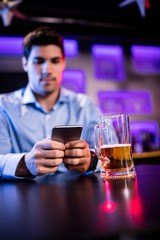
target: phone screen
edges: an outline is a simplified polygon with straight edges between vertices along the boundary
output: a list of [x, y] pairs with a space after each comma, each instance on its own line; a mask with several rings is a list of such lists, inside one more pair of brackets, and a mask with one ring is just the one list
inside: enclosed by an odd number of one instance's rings
[[82, 130], [82, 126], [80, 125], [55, 125], [57, 126], [53, 127], [52, 131], [51, 136], [52, 139], [60, 142], [67, 143], [67, 142], [80, 139]]

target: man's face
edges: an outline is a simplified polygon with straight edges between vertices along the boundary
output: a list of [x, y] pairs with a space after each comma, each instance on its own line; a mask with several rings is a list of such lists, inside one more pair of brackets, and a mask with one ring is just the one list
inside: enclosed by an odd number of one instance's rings
[[45, 96], [51, 94], [51, 93], [59, 91], [59, 89], [62, 79], [63, 72], [65, 68], [65, 60], [62, 55], [61, 50], [58, 46], [54, 45], [49, 45], [45, 46], [33, 46], [29, 57], [27, 61], [23, 57], [22, 61], [23, 67], [26, 72], [27, 72], [28, 76], [29, 84], [32, 91], [37, 94]]

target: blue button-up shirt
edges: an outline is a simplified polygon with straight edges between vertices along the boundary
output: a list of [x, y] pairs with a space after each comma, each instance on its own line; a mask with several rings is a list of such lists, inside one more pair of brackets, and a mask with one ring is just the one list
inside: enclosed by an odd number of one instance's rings
[[94, 127], [97, 123], [100, 112], [99, 108], [97, 107], [87, 95], [78, 93], [78, 94], [64, 88], [61, 89], [60, 96], [58, 100], [50, 112], [46, 112], [40, 104], [36, 100], [34, 95], [28, 86], [26, 88], [20, 89], [10, 93], [1, 94], [0, 97], [0, 159], [1, 179], [5, 178], [12, 179], [16, 178], [15, 173], [16, 167], [23, 155], [27, 152], [29, 152], [35, 143], [51, 135], [51, 129], [56, 125], [68, 125], [81, 124], [83, 127], [81, 138], [87, 141], [91, 149], [94, 149], [94, 142], [93, 138], [94, 132]]

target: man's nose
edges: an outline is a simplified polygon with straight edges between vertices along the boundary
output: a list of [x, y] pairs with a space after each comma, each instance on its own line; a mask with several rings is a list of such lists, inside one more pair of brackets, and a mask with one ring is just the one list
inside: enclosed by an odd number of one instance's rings
[[43, 65], [43, 72], [51, 72], [52, 66], [51, 62], [50, 61], [46, 61]]

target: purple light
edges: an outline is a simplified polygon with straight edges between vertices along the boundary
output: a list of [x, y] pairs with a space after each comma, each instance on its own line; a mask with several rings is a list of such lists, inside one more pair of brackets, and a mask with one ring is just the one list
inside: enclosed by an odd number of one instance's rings
[[137, 141], [141, 139], [137, 139], [141, 137], [141, 134], [146, 133], [152, 134], [154, 138], [153, 141], [153, 142], [156, 148], [157, 147], [159, 146], [159, 125], [157, 121], [145, 121], [140, 122], [132, 122], [130, 123], [130, 127], [131, 135], [134, 136]]
[[[23, 37], [0, 37], [0, 55], [14, 55], [18, 56], [22, 54], [22, 45]], [[77, 41], [70, 39], [64, 39], [64, 46], [66, 57], [76, 57], [78, 54], [78, 45]]]
[[0, 55], [21, 55], [22, 53], [22, 44], [23, 38], [21, 37], [0, 37]]
[[66, 55], [68, 57], [77, 57], [78, 53], [78, 44], [76, 40], [68, 39], [64, 39], [65, 56]]
[[75, 92], [79, 92], [84, 93], [85, 91], [85, 76], [83, 71], [79, 70], [65, 70], [63, 74], [63, 77], [62, 86], [74, 91]]
[[95, 72], [95, 76], [99, 81], [99, 79], [108, 80], [121, 81], [125, 80], [125, 70], [124, 65], [123, 52], [122, 47], [118, 46], [104, 45], [93, 45], [92, 48], [93, 61], [94, 65]]
[[133, 67], [136, 72], [145, 74], [150, 73], [160, 73], [160, 47], [148, 46], [133, 46], [131, 47], [132, 59]]
[[102, 91], [98, 92], [98, 98], [100, 107], [103, 113], [115, 113], [120, 112], [136, 114], [151, 114], [153, 110], [151, 95], [152, 94], [148, 91]]

